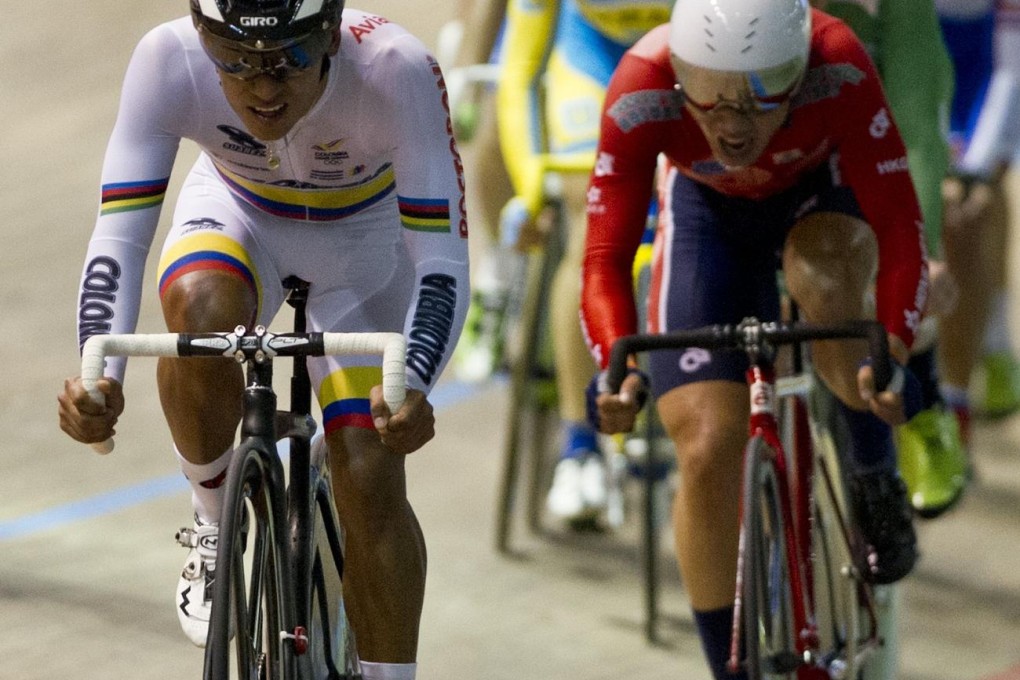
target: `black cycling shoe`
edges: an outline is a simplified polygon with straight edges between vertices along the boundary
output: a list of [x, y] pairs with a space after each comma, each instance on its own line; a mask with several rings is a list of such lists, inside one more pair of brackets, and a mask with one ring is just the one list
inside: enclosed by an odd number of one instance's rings
[[914, 567], [918, 559], [917, 540], [912, 521], [912, 513], [905, 485], [895, 469], [851, 474], [849, 484], [857, 525], [864, 541], [867, 545], [866, 555], [867, 563], [859, 566], [866, 581], [878, 584], [889, 584], [904, 578]]

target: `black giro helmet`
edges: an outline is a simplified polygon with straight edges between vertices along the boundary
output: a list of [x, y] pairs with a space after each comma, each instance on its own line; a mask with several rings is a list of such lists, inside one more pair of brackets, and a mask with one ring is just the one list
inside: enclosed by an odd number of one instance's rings
[[346, 0], [190, 0], [191, 11], [196, 27], [227, 40], [243, 43], [252, 49], [262, 49], [266, 43], [293, 43], [319, 31], [333, 29], [339, 22]]

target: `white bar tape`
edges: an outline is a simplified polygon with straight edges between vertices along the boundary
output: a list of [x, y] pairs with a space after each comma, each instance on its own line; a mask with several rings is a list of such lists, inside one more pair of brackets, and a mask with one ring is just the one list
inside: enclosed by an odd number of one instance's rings
[[396, 414], [403, 404], [406, 396], [406, 338], [399, 333], [324, 333], [323, 338], [326, 355], [376, 354], [382, 356], [382, 385], [384, 399], [392, 414]]
[[[384, 399], [392, 415], [398, 412], [406, 399], [406, 340], [401, 333], [323, 333], [325, 355], [346, 355], [367, 354], [382, 356], [382, 385]], [[87, 340], [82, 352], [82, 384], [96, 404], [105, 404], [105, 395], [96, 388], [97, 383], [104, 375], [106, 356], [135, 356], [168, 357], [178, 356], [178, 334], [174, 333], [158, 334], [124, 334], [94, 335]], [[90, 445], [97, 453], [106, 454], [113, 450], [114, 446], [112, 438], [104, 442]]]
[[[97, 382], [104, 376], [105, 360], [106, 356], [177, 356], [177, 334], [167, 333], [165, 334], [112, 334], [91, 336], [85, 343], [82, 353], [82, 369], [81, 374], [83, 386], [96, 404], [105, 404], [105, 395], [96, 388]], [[114, 444], [112, 438], [103, 442], [91, 444], [93, 450], [100, 454], [106, 455], [113, 450]]]

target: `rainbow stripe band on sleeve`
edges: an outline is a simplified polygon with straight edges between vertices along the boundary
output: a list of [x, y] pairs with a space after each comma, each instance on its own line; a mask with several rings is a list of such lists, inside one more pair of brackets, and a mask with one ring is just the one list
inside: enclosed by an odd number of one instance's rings
[[191, 272], [214, 270], [225, 272], [242, 280], [255, 295], [260, 309], [262, 305], [262, 289], [253, 265], [248, 254], [239, 243], [224, 235], [212, 233], [199, 233], [179, 240], [163, 253], [158, 268], [159, 275], [158, 286], [160, 298], [165, 292], [167, 287], [183, 275]]
[[104, 215], [144, 209], [161, 205], [164, 199], [169, 181], [169, 177], [158, 180], [149, 180], [143, 181], [103, 184], [101, 191], [101, 203], [100, 214]]
[[341, 369], [330, 374], [322, 383], [319, 389], [319, 402], [322, 407], [325, 433], [329, 434], [343, 427], [354, 427], [366, 429], [374, 429], [370, 408], [369, 395], [372, 387], [382, 383], [382, 369], [376, 366], [355, 366]]
[[401, 222], [404, 228], [414, 231], [441, 233], [449, 233], [451, 226], [449, 203], [446, 199], [411, 198], [398, 195], [397, 199]]

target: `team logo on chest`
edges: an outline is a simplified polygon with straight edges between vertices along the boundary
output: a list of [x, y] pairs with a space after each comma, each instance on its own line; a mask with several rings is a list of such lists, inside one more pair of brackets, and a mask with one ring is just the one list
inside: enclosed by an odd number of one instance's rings
[[316, 144], [311, 147], [316, 165], [311, 174], [313, 179], [329, 181], [335, 181], [343, 179], [347, 174], [341, 166], [350, 158], [349, 152], [343, 148], [347, 140], [343, 137], [333, 140]]

